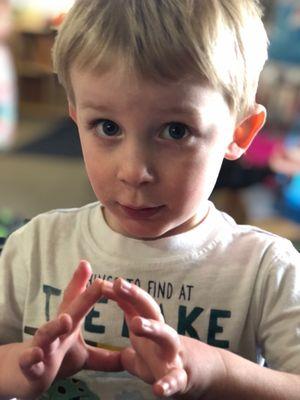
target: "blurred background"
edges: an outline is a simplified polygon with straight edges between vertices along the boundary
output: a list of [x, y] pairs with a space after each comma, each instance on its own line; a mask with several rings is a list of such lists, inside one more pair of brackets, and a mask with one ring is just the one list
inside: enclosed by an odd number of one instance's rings
[[[57, 28], [75, 0], [0, 0], [0, 237], [5, 236], [25, 219], [29, 219], [39, 213], [53, 208], [74, 207], [96, 200], [85, 174], [76, 128], [68, 117], [65, 95], [52, 71], [51, 60], [51, 50]], [[268, 122], [245, 156], [239, 162], [224, 162], [216, 187], [211, 197], [220, 208], [230, 213], [238, 222], [254, 224], [289, 238], [299, 247], [300, 241], [300, 0], [263, 0], [265, 11], [265, 20], [270, 40], [270, 58], [261, 77], [257, 100], [268, 108]]]

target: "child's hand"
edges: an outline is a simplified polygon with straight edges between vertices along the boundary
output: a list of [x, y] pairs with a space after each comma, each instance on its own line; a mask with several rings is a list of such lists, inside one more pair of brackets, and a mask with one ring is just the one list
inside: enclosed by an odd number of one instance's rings
[[102, 295], [101, 288], [103, 280], [95, 280], [92, 285], [86, 288], [92, 270], [86, 261], [81, 261], [70, 282], [65, 291], [62, 303], [59, 308], [58, 317], [39, 328], [32, 339], [28, 343], [28, 347], [21, 355], [19, 359], [19, 364], [22, 371], [28, 382], [29, 392], [35, 394], [44, 392], [51, 384], [57, 376], [62, 377], [70, 376], [83, 369], [101, 370], [110, 371], [118, 371], [122, 369], [120, 359], [120, 353], [101, 349], [94, 348], [85, 344], [81, 332], [81, 323], [86, 314]]
[[289, 146], [280, 145], [276, 147], [270, 157], [269, 161], [269, 165], [272, 170], [277, 173], [284, 174], [288, 176], [293, 176], [299, 174], [300, 170], [300, 145], [293, 144], [295, 145]]
[[104, 295], [113, 300], [117, 301], [119, 305], [124, 311], [130, 334], [130, 338], [132, 346], [122, 351], [121, 356], [123, 367], [132, 374], [137, 376], [146, 382], [152, 384], [154, 394], [158, 396], [164, 396], [168, 397], [177, 394], [190, 399], [195, 398], [199, 399], [211, 385], [218, 385], [224, 376], [224, 365], [220, 355], [216, 349], [193, 339], [179, 335], [175, 330], [165, 323], [159, 307], [152, 297], [142, 289], [122, 279], [118, 279], [114, 283], [104, 282], [102, 290]]

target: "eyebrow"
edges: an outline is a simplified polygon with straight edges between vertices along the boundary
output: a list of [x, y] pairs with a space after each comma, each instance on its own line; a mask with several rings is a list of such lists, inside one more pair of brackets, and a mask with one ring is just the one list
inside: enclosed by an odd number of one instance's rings
[[197, 107], [188, 107], [190, 106], [179, 107], [181, 106], [177, 107], [173, 107], [160, 108], [157, 110], [161, 113], [168, 114], [175, 114], [191, 116], [195, 116], [199, 117], [200, 113]]
[[[160, 107], [155, 110], [157, 113], [164, 114], [172, 114], [185, 115], [190, 116], [199, 117], [200, 114], [198, 109], [196, 107], [182, 106], [184, 107], [177, 106], [173, 106], [175, 107]], [[107, 112], [111, 111], [111, 107], [110, 107], [106, 105], [99, 104], [95, 104], [91, 102], [86, 102], [81, 104], [80, 104], [83, 109], [91, 109], [102, 112]]]
[[80, 104], [80, 106], [84, 109], [91, 109], [99, 111], [107, 112], [110, 111], [110, 107], [103, 105], [95, 104], [91, 102], [85, 102]]

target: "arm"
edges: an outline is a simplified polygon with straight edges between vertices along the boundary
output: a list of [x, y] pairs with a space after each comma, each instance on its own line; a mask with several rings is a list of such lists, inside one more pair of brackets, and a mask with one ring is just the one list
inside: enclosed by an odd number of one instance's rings
[[168, 397], [176, 393], [176, 398], [215, 400], [219, 399], [268, 400], [298, 400], [300, 395], [300, 376], [280, 372], [261, 367], [226, 350], [215, 348], [196, 340], [179, 335], [165, 323], [156, 303], [145, 291], [120, 279], [113, 284], [106, 282], [103, 287], [103, 293], [108, 297], [115, 300], [124, 311], [130, 333], [132, 347], [124, 350], [121, 355], [124, 368], [152, 385], [155, 395]]
[[[222, 357], [226, 370], [226, 375], [223, 381], [225, 396], [221, 394], [221, 398], [234, 400], [239, 399], [248, 400], [252, 399], [263, 400], [296, 400], [300, 395], [300, 376], [298, 375], [277, 371], [267, 368], [262, 367], [232, 353], [220, 349], [220, 353]], [[207, 397], [214, 399], [219, 397]]]
[[59, 308], [58, 317], [39, 328], [33, 338], [25, 342], [6, 345], [0, 347], [0, 399], [8, 399], [14, 397], [29, 399], [38, 397], [42, 393], [47, 390], [57, 376], [62, 377], [71, 376], [83, 368], [96, 370], [113, 371], [121, 370], [120, 353], [94, 348], [86, 345], [81, 334], [81, 321], [102, 294], [102, 280], [95, 280], [93, 284], [86, 289], [91, 271], [89, 264], [83, 260], [79, 265], [65, 291], [62, 303]]
[[291, 148], [278, 148], [271, 156], [269, 161], [270, 167], [275, 172], [284, 174], [288, 176], [292, 176], [300, 173], [300, 146], [295, 146]]

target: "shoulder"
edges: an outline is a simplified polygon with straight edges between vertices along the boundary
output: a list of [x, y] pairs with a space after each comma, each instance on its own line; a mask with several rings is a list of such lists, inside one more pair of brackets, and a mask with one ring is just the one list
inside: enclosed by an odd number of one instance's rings
[[289, 259], [291, 258], [299, 260], [300, 254], [289, 240], [285, 238], [268, 231], [252, 225], [242, 225], [238, 224], [226, 213], [216, 210], [218, 221], [219, 231], [219, 241], [225, 249], [230, 251], [233, 257], [239, 257], [251, 258], [260, 262], [269, 263], [276, 261]]
[[100, 206], [99, 202], [94, 202], [81, 207], [65, 209], [57, 209], [42, 213], [34, 217], [24, 225], [10, 234], [7, 240], [3, 239], [2, 246], [3, 247], [5, 242], [20, 242], [24, 243], [32, 241], [33, 237], [35, 241], [40, 240], [46, 240], [50, 238], [52, 239], [63, 236], [67, 238], [72, 234], [87, 225], [89, 219], [91, 218], [92, 214], [98, 211]]
[[72, 225], [76, 224], [78, 220], [89, 218], [90, 214], [98, 210], [100, 206], [100, 202], [90, 203], [85, 205], [81, 207], [60, 209], [56, 209], [48, 211], [38, 215], [31, 219], [27, 226], [48, 226], [54, 224], [61, 224], [65, 225], [72, 224]]
[[239, 279], [239, 286], [246, 288], [252, 288], [253, 304], [257, 306], [257, 310], [262, 310], [266, 304], [274, 304], [278, 301], [279, 297], [282, 299], [282, 304], [287, 304], [292, 301], [289, 297], [297, 298], [298, 306], [300, 301], [300, 254], [295, 248], [291, 242], [287, 239], [252, 225], [239, 225], [230, 217], [226, 214], [219, 212], [219, 218], [223, 221], [221, 224], [218, 257], [219, 262], [223, 264], [226, 263]]

